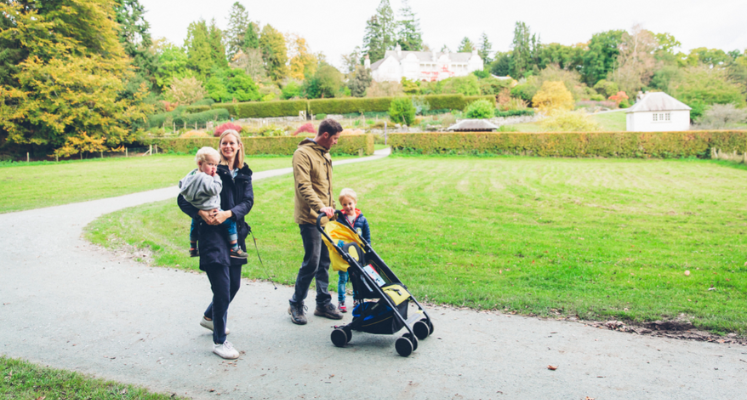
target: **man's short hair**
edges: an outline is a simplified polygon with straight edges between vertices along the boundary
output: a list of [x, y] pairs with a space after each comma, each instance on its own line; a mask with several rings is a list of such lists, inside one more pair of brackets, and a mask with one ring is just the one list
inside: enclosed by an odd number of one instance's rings
[[329, 136], [333, 136], [339, 133], [343, 130], [342, 126], [336, 121], [333, 119], [327, 118], [322, 121], [319, 126], [317, 136], [321, 136], [324, 133], [329, 133]]

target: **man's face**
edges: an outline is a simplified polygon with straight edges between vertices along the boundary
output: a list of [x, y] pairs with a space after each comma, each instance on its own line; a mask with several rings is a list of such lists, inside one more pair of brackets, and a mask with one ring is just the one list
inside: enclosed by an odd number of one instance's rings
[[321, 135], [316, 137], [315, 140], [317, 143], [328, 150], [334, 145], [336, 145], [340, 135], [340, 133], [335, 134], [330, 136], [331, 135], [326, 132]]

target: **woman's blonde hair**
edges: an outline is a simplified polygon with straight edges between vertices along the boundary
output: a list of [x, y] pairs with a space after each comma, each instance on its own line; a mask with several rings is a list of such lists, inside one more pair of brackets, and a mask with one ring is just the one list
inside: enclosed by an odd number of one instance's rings
[[220, 137], [219, 144], [221, 143], [224, 137], [230, 134], [234, 136], [237, 142], [238, 146], [234, 160], [234, 166], [228, 166], [228, 161], [220, 151], [221, 164], [226, 165], [231, 169], [239, 169], [243, 167], [244, 163], [244, 146], [239, 134], [236, 130], [229, 129], [223, 132]]
[[220, 156], [219, 152], [215, 149], [211, 147], [201, 147], [196, 154], [195, 158], [195, 162], [199, 164], [199, 163], [204, 162], [207, 160], [207, 156], [211, 155], [220, 158]]
[[338, 199], [341, 203], [344, 197], [349, 197], [355, 201], [355, 203], [358, 203], [358, 198], [356, 193], [353, 189], [347, 188], [343, 188], [345, 189], [342, 189], [338, 198]]

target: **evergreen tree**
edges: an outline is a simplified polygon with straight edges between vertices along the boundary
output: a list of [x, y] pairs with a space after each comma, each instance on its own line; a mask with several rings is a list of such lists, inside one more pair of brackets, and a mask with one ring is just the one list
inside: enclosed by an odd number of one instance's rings
[[243, 37], [243, 49], [259, 49], [259, 29], [257, 25], [253, 22], [249, 22], [249, 23]]
[[232, 59], [238, 51], [245, 47], [245, 35], [249, 27], [250, 22], [248, 13], [245, 7], [237, 1], [232, 5], [229, 18], [228, 27], [226, 31], [227, 55], [229, 59]]
[[625, 32], [624, 30], [612, 30], [594, 34], [583, 57], [583, 73], [584, 81], [592, 88], [598, 81], [607, 77], [608, 73], [614, 69], [619, 55], [619, 46], [622, 41], [622, 37]]
[[211, 52], [211, 56], [214, 64], [223, 69], [228, 68], [228, 61], [226, 57], [226, 53], [223, 38], [223, 31], [217, 27], [213, 18], [208, 30]]
[[372, 81], [371, 71], [363, 66], [357, 65], [354, 72], [349, 80], [347, 84], [352, 96], [357, 97], [364, 97], [366, 93], [367, 88], [371, 85]]
[[480, 39], [478, 54], [482, 59], [485, 65], [489, 65], [492, 61], [490, 56], [492, 45], [489, 40], [485, 32], [483, 32]]
[[532, 35], [528, 26], [523, 22], [517, 21], [515, 26], [514, 37], [512, 43], [512, 48], [510, 68], [510, 75], [516, 79], [523, 77], [528, 72], [533, 71], [536, 67], [535, 59], [540, 45], [539, 40], [536, 35]]
[[457, 52], [472, 52], [474, 48], [474, 46], [468, 37], [464, 37], [460, 43], [459, 48], [458, 46]]
[[274, 81], [278, 82], [285, 78], [288, 74], [288, 69], [286, 65], [288, 60], [287, 53], [287, 48], [284, 35], [268, 24], [263, 27], [259, 40], [259, 43], [268, 74]]
[[400, 12], [401, 19], [397, 24], [399, 28], [397, 40], [403, 50], [408, 51], [422, 51], [423, 47], [422, 34], [420, 30], [419, 21], [416, 17], [409, 4], [408, 0], [403, 0]]
[[125, 52], [131, 59], [135, 74], [127, 82], [124, 96], [132, 98], [139, 89], [141, 83], [145, 82], [148, 88], [157, 87], [156, 72], [158, 68], [158, 57], [152, 50], [152, 40], [149, 30], [150, 26], [144, 17], [145, 10], [138, 0], [115, 0], [116, 21], [119, 25], [119, 40], [123, 47]]
[[396, 25], [392, 9], [388, 0], [381, 0], [376, 13], [367, 23], [364, 36], [364, 54], [369, 56], [372, 63], [384, 58], [386, 51], [393, 49], [396, 44], [396, 37], [395, 33]]
[[187, 37], [184, 46], [187, 52], [188, 59], [187, 66], [202, 80], [206, 82], [213, 65], [213, 52], [211, 46], [207, 24], [203, 19], [192, 23], [188, 27]]

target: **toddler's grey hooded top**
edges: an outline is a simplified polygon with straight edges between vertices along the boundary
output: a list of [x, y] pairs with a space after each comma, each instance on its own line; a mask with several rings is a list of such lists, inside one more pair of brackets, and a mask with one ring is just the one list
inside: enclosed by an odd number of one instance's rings
[[196, 208], [200, 210], [205, 210], [220, 209], [220, 193], [222, 189], [222, 181], [218, 174], [211, 176], [199, 171], [197, 168], [188, 174], [179, 182], [180, 194], [190, 203]]

